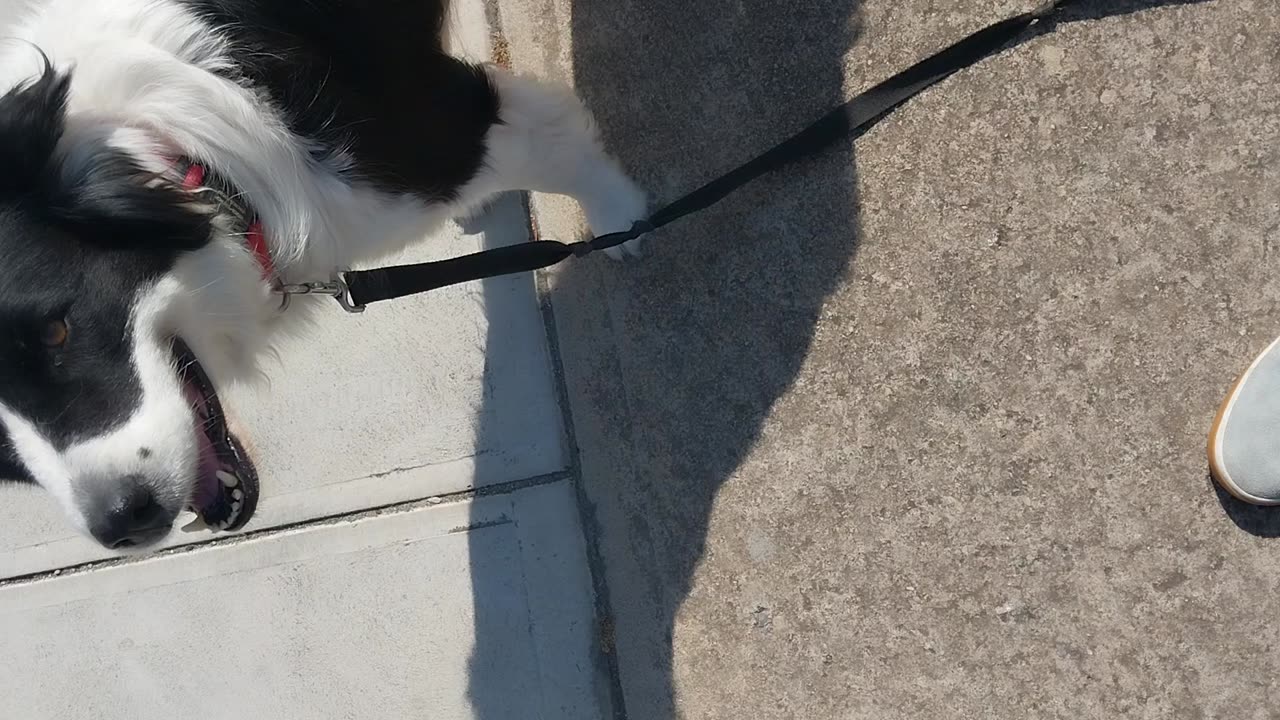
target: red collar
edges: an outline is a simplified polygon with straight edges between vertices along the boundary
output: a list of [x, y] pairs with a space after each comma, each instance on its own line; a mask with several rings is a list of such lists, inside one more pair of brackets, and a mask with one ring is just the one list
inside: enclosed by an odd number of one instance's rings
[[[250, 212], [245, 213], [251, 217], [245, 230], [245, 244], [258, 262], [264, 279], [272, 283], [276, 279], [275, 266], [267, 242], [262, 222]], [[184, 190], [193, 191], [205, 186], [207, 172], [204, 166], [194, 162], [189, 162], [183, 179], [182, 186]]]

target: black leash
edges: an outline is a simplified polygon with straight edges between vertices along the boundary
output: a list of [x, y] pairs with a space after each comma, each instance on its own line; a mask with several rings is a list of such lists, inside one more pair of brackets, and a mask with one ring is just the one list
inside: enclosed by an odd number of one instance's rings
[[[1052, 20], [1059, 10], [1079, 0], [1049, 0], [1034, 10], [1004, 20], [979, 31], [859, 95], [777, 146], [652, 214], [648, 220], [637, 222], [630, 230], [572, 243], [543, 240], [499, 248], [441, 261], [341, 273], [334, 277], [338, 299], [347, 310], [359, 311], [367, 304], [428, 292], [435, 289], [474, 280], [536, 270], [556, 264], [572, 256], [583, 256], [630, 241], [717, 203], [732, 192], [764, 174], [816, 154], [844, 138], [859, 138], [901, 105], [933, 85], [999, 51], [1032, 26]], [[345, 282], [348, 297], [342, 295], [341, 286]]]

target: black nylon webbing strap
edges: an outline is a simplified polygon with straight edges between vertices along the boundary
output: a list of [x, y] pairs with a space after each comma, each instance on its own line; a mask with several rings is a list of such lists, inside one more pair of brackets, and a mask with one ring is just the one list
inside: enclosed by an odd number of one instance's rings
[[573, 254], [571, 246], [557, 241], [538, 241], [499, 248], [440, 261], [344, 273], [352, 304], [357, 307], [380, 301], [408, 296], [472, 280], [530, 271], [554, 265]]
[[573, 255], [584, 255], [621, 244], [717, 203], [732, 192], [764, 174], [816, 154], [844, 138], [858, 138], [896, 108], [933, 85], [999, 51], [1033, 25], [1052, 18], [1057, 11], [1079, 0], [1049, 0], [1033, 11], [1017, 15], [987, 27], [864, 92], [775, 147], [655, 212], [648, 220], [638, 222], [629, 230], [575, 243], [539, 241], [485, 251], [442, 261], [344, 273], [352, 303], [357, 306], [417, 294], [463, 282], [534, 270], [554, 265]]

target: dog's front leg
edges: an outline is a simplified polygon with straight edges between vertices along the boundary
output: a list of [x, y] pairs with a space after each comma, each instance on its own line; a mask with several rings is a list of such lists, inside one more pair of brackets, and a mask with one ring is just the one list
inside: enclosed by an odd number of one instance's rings
[[[592, 118], [578, 98], [566, 89], [515, 75], [505, 70], [494, 67], [487, 70], [499, 96], [501, 121], [490, 128], [486, 138], [486, 163], [477, 184], [489, 191], [526, 190], [566, 195], [575, 199], [582, 207], [594, 235], [624, 231], [648, 215], [645, 195], [604, 150]], [[639, 253], [639, 239], [605, 251], [616, 259]]]

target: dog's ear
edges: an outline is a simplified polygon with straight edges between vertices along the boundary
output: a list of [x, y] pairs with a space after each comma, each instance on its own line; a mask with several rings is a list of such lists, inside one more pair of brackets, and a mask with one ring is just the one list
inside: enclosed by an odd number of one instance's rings
[[92, 140], [64, 150], [55, 170], [48, 204], [56, 220], [83, 240], [103, 247], [165, 253], [197, 249], [208, 243], [211, 228], [209, 213], [194, 203], [189, 195], [165, 179], [145, 170], [129, 153], [99, 140]]
[[45, 71], [35, 80], [18, 86], [0, 97], [0, 195], [21, 195], [36, 191], [65, 129], [70, 76], [55, 71], [46, 59]]
[[182, 190], [144, 170], [129, 152], [111, 145], [99, 133], [86, 133], [84, 137], [69, 137], [67, 112], [71, 74], [57, 72], [45, 56], [45, 69], [37, 79], [19, 86], [0, 97], [0, 200], [36, 199], [34, 206], [82, 240], [102, 247], [161, 252], [189, 250], [203, 246], [209, 239], [209, 219]]

